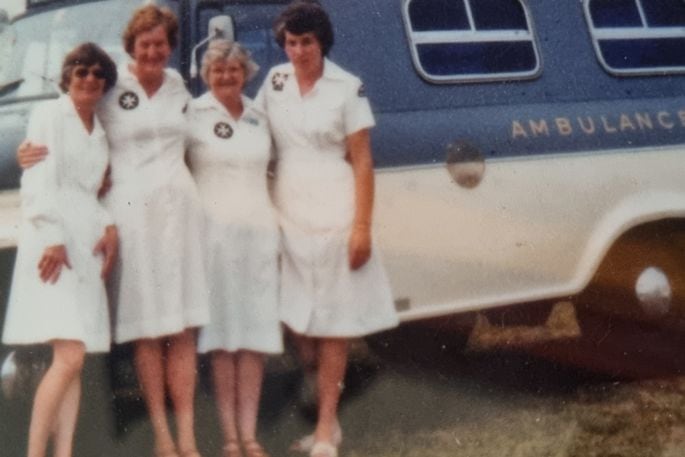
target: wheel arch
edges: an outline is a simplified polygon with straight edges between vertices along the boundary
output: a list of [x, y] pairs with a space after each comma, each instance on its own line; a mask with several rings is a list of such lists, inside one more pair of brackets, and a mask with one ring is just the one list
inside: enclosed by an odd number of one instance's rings
[[634, 195], [627, 198], [602, 217], [585, 246], [584, 251], [579, 262], [576, 275], [569, 292], [578, 293], [584, 290], [591, 282], [593, 278], [601, 267], [611, 249], [619, 247], [627, 236], [635, 230], [646, 230], [653, 229], [656, 237], [660, 233], [680, 229], [678, 222], [682, 223], [682, 229], [685, 230], [685, 193], [660, 191]]

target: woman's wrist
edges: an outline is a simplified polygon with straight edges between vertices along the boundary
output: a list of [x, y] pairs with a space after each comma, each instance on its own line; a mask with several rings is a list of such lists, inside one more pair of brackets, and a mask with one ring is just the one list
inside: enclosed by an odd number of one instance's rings
[[356, 230], [361, 230], [370, 231], [371, 227], [371, 226], [370, 222], [362, 221], [355, 221], [353, 224], [353, 228]]

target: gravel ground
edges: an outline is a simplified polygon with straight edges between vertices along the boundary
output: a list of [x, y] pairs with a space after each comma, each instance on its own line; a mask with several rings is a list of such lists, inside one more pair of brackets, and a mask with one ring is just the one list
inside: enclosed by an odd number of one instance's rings
[[[367, 392], [367, 396], [384, 395], [381, 391], [406, 392], [393, 407], [383, 405], [384, 415], [394, 418], [386, 424], [374, 424], [374, 413], [370, 411], [361, 427], [351, 427], [353, 432], [362, 431], [354, 443], [346, 442], [343, 455], [351, 457], [446, 457], [450, 456], [479, 457], [680, 457], [685, 455], [685, 377], [631, 382], [617, 382], [579, 377], [556, 367], [518, 356], [505, 355], [503, 359], [495, 356], [495, 364], [510, 365], [511, 373], [500, 372], [502, 385], [489, 377], [469, 378], [469, 374], [458, 383], [438, 376], [438, 381], [417, 383], [388, 376]], [[521, 378], [512, 389], [505, 379], [507, 375], [518, 376], [521, 367], [527, 367], [532, 371], [553, 370], [554, 376], [543, 381], [540, 389], [520, 388]], [[343, 423], [354, 424], [359, 414], [344, 410]], [[570, 377], [568, 385], [563, 379], [566, 373]], [[489, 362], [482, 360], [475, 365]], [[461, 389], [453, 390], [460, 383]]]
[[[444, 344], [425, 353], [420, 335], [401, 335], [409, 338], [406, 349], [380, 354], [360, 342], [355, 346], [341, 409], [341, 420], [345, 435], [340, 457], [682, 457], [685, 453], [685, 376], [677, 375], [639, 381], [617, 381], [537, 358], [522, 351], [487, 350], [478, 352], [466, 351]], [[93, 359], [88, 366], [75, 457], [122, 457], [150, 455], [150, 427], [141, 401], [132, 401], [122, 409], [112, 408], [111, 387], [100, 377], [109, 371], [104, 359]], [[286, 359], [271, 359], [265, 384], [260, 421], [260, 437], [273, 457], [288, 456], [287, 447], [294, 438], [312, 430], [311, 414], [297, 399], [302, 383], [294, 362]], [[22, 402], [0, 403], [0, 456], [5, 457], [23, 456], [30, 403], [26, 398]], [[197, 413], [198, 441], [204, 457], [220, 457], [221, 438], [218, 430], [214, 400], [204, 374], [198, 390]]]

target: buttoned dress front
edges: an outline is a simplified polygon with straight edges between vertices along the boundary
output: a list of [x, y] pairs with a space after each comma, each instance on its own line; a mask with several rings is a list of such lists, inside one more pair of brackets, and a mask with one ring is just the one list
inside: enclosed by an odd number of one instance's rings
[[237, 121], [209, 91], [189, 104], [188, 117], [189, 122], [188, 141], [189, 161], [206, 213], [205, 243], [210, 300], [210, 321], [200, 332], [198, 347], [199, 352], [249, 350], [267, 353], [282, 352], [282, 345], [278, 307], [278, 255], [279, 237], [276, 215], [268, 192], [267, 167], [271, 152], [271, 138], [265, 117], [251, 110], [251, 101], [243, 96], [244, 113]]
[[[45, 160], [24, 171], [21, 180], [22, 223], [18, 245], [17, 256], [2, 341], [8, 344], [45, 343], [55, 339], [82, 340], [88, 352], [108, 352], [110, 345], [110, 323], [105, 286], [101, 276], [102, 256], [93, 252], [97, 243], [104, 234], [106, 226], [114, 222], [97, 197], [109, 159], [107, 142], [104, 130], [96, 116], [93, 131], [88, 133], [77, 113], [70, 97], [64, 95], [58, 99], [37, 105], [30, 117], [26, 138], [33, 143], [47, 145], [50, 153]], [[39, 276], [38, 264], [46, 248], [55, 245], [64, 245], [71, 268], [63, 267], [55, 284], [43, 282]]]
[[295, 332], [315, 337], [350, 337], [364, 335], [394, 326], [398, 322], [387, 277], [375, 248], [366, 264], [354, 271], [350, 269], [348, 247], [355, 211], [355, 182], [352, 167], [346, 159], [346, 136], [374, 126], [374, 120], [360, 80], [325, 58], [323, 73], [310, 92], [301, 96], [292, 64], [286, 63], [271, 69], [256, 99], [257, 105], [267, 113], [278, 156], [275, 196], [283, 236], [281, 294], [281, 320]]
[[203, 212], [195, 184], [185, 164], [185, 113], [190, 97], [179, 74], [171, 69], [165, 70], [163, 85], [150, 98], [126, 65], [119, 68], [119, 80], [101, 104], [100, 115], [111, 146], [112, 187], [105, 200], [119, 228], [120, 242], [119, 259], [110, 290], [116, 312], [115, 327], [115, 341], [123, 342], [144, 338], [156, 338], [181, 332], [185, 329], [206, 324], [209, 318], [208, 298], [202, 246]]

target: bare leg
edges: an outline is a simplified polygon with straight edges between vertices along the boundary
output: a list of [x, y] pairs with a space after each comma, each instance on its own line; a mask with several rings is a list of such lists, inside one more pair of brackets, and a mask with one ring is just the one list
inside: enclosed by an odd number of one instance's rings
[[56, 424], [54, 436], [54, 453], [55, 457], [71, 457], [73, 448], [73, 441], [79, 410], [81, 391], [81, 381], [80, 376], [76, 376], [72, 381], [65, 392], [63, 401], [57, 413]]
[[53, 352], [53, 362], [41, 381], [35, 395], [29, 432], [28, 457], [44, 457], [46, 452], [47, 444], [59, 410], [72, 381], [80, 375], [85, 355], [85, 347], [82, 342], [71, 340], [56, 340], [52, 342]]
[[167, 419], [165, 405], [165, 391], [163, 343], [161, 339], [143, 339], [135, 341], [135, 364], [138, 377], [141, 386], [153, 429], [155, 455], [175, 455], [175, 447]]
[[170, 395], [173, 403], [178, 433], [178, 447], [182, 454], [191, 452], [197, 449], [194, 428], [194, 399], [196, 380], [196, 341], [194, 329], [187, 329], [183, 332], [169, 337], [168, 359], [166, 372]]
[[217, 351], [212, 354], [212, 365], [214, 388], [217, 404], [220, 422], [225, 445], [229, 445], [229, 443], [236, 443], [239, 439], [236, 416], [236, 378], [237, 374], [235, 354], [224, 351]]
[[319, 405], [317, 426], [315, 432], [315, 441], [334, 443], [333, 434], [338, 424], [337, 413], [338, 404], [343, 385], [347, 362], [348, 343], [347, 339], [331, 338], [321, 338], [318, 343], [318, 373], [317, 377]]
[[238, 370], [237, 383], [237, 394], [240, 434], [243, 442], [256, 441], [256, 428], [259, 405], [264, 369], [264, 357], [262, 354], [250, 351], [240, 351], [237, 356], [237, 366]]
[[316, 374], [318, 359], [318, 341], [317, 339], [301, 335], [291, 331], [290, 335], [295, 346], [305, 375], [312, 378], [316, 378]]

